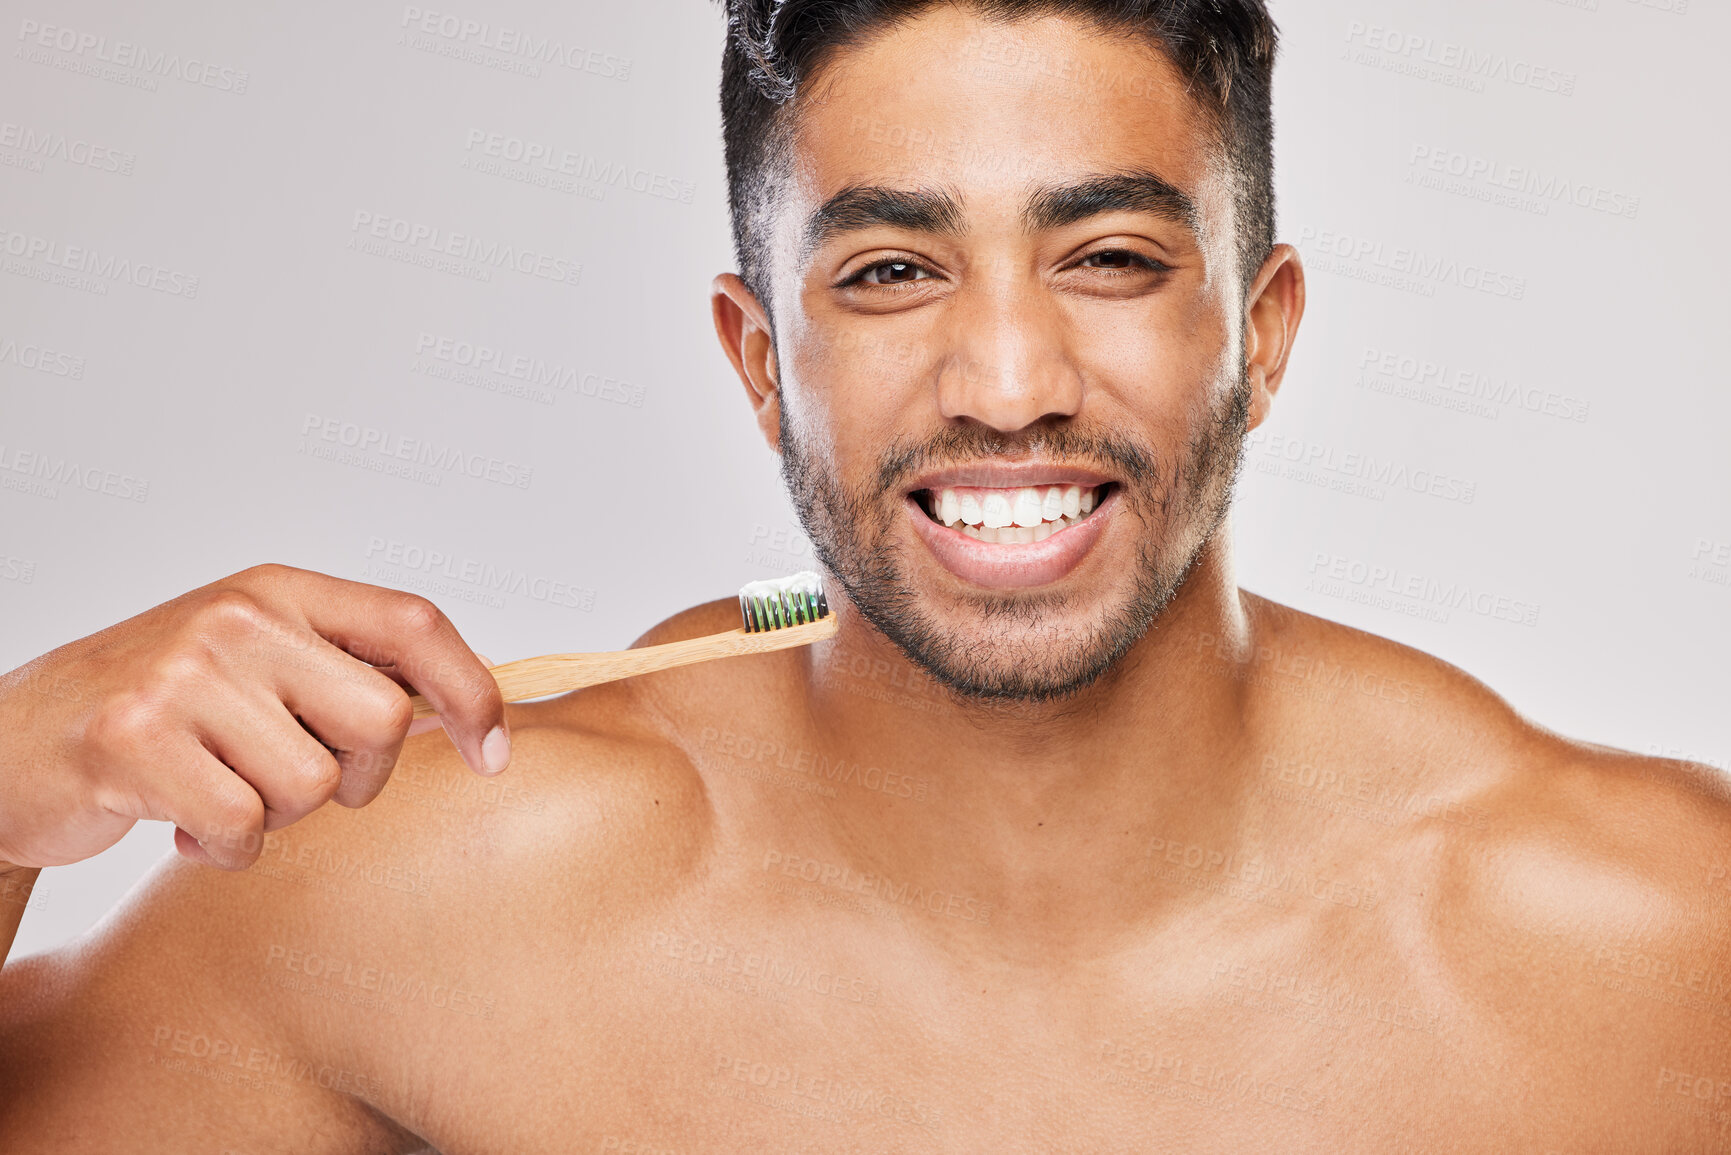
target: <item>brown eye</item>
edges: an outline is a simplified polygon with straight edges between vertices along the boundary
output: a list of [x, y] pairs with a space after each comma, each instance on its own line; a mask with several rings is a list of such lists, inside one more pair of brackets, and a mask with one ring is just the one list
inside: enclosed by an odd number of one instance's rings
[[1084, 262], [1096, 261], [1103, 262], [1093, 267], [1116, 271], [1126, 271], [1136, 269], [1145, 269], [1156, 270], [1166, 267], [1156, 262], [1128, 250], [1104, 250], [1090, 255]]
[[847, 285], [861, 283], [874, 287], [891, 287], [902, 284], [912, 283], [920, 278], [916, 275], [924, 271], [919, 265], [904, 261], [886, 261], [868, 266], [846, 282]]

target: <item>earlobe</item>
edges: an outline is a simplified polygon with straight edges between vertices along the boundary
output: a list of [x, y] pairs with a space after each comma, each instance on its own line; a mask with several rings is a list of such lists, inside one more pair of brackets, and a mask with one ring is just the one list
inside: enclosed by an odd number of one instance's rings
[[1246, 377], [1250, 393], [1246, 417], [1246, 430], [1255, 430], [1264, 422], [1272, 409], [1273, 393], [1269, 388], [1266, 376], [1259, 365], [1252, 364], [1247, 367]]
[[1246, 427], [1254, 430], [1266, 419], [1282, 381], [1305, 305], [1304, 273], [1298, 252], [1291, 245], [1275, 245], [1257, 278], [1246, 312], [1245, 341], [1246, 375], [1252, 388]]

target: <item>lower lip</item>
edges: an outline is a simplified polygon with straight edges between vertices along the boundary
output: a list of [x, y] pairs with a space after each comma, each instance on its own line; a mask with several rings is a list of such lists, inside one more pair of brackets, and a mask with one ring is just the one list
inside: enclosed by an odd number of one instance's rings
[[993, 589], [1033, 588], [1057, 581], [1077, 567], [1096, 542], [1117, 505], [1117, 490], [1115, 486], [1088, 517], [1042, 541], [1024, 544], [984, 542], [933, 521], [910, 495], [904, 503], [917, 531], [942, 566], [957, 577], [976, 586]]

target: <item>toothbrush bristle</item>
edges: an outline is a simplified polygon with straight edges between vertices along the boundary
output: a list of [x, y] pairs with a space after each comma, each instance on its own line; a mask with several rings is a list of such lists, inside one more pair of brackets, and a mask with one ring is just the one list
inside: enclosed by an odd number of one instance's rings
[[750, 583], [739, 592], [743, 629], [749, 633], [762, 632], [821, 620], [831, 613], [818, 575], [810, 571], [803, 571], [784, 578]]

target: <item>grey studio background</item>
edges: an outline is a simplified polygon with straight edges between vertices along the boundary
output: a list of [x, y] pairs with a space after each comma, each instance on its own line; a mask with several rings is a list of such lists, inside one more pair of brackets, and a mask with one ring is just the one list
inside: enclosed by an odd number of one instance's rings
[[[708, 282], [731, 265], [716, 93], [723, 17], [708, 0], [425, 3], [5, 0], [0, 123], [0, 670], [249, 565], [272, 560], [426, 593], [495, 661], [554, 651], [619, 648], [675, 610], [810, 560], [709, 322]], [[1594, 742], [1731, 766], [1731, 486], [1723, 260], [1723, 59], [1731, 8], [1701, 0], [1282, 0], [1276, 115], [1281, 237], [1300, 246], [1310, 271], [1310, 306], [1278, 408], [1250, 447], [1234, 524], [1242, 584], [1250, 590], [1426, 649], [1478, 675], [1538, 722]], [[46, 950], [91, 928], [172, 844], [167, 824], [144, 824], [96, 860], [43, 872], [15, 951]]]

